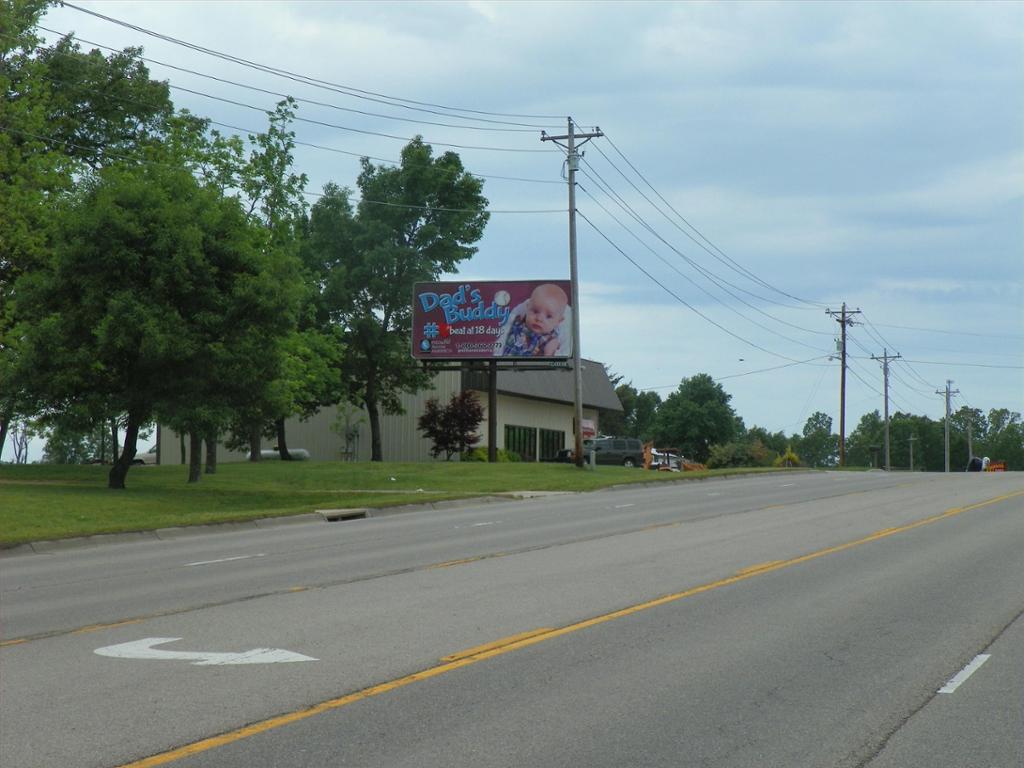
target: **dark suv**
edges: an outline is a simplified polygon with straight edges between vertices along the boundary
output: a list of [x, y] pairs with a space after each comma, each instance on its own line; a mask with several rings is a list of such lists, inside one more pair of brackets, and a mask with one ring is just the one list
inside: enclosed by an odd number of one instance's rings
[[603, 437], [584, 441], [584, 448], [585, 460], [589, 461], [591, 450], [593, 450], [596, 463], [606, 465], [619, 465], [629, 467], [635, 467], [642, 466], [644, 461], [643, 452], [643, 443], [637, 438], [628, 438]]

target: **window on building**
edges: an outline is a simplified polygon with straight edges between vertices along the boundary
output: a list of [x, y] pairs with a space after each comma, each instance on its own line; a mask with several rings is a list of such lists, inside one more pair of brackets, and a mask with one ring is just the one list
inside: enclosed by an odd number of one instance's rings
[[537, 432], [536, 428], [505, 425], [505, 448], [518, 454], [523, 461], [537, 461]]
[[539, 433], [540, 439], [540, 460], [554, 459], [565, 446], [565, 432], [541, 428]]

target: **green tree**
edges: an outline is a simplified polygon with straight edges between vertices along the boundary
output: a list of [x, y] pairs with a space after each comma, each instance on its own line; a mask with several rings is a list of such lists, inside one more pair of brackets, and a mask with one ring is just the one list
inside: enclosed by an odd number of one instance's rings
[[736, 427], [735, 413], [729, 403], [731, 396], [707, 374], [702, 373], [683, 379], [678, 389], [666, 398], [658, 408], [654, 432], [656, 441], [663, 446], [679, 447], [685, 455], [703, 463], [709, 459], [711, 445], [728, 442], [733, 438]]
[[746, 433], [746, 440], [752, 443], [759, 442], [774, 456], [781, 455], [785, 453], [792, 440], [786, 437], [785, 433], [781, 431], [774, 433], [770, 433], [767, 429], [755, 425], [749, 428]]
[[250, 355], [265, 349], [290, 326], [286, 313], [286, 275], [270, 261], [236, 201], [198, 183], [188, 171], [158, 164], [110, 166], [82, 184], [80, 191], [57, 210], [59, 224], [55, 249], [44, 268], [22, 276], [17, 285], [26, 349], [18, 369], [39, 407], [63, 412], [76, 407], [94, 416], [109, 413], [112, 406], [126, 414], [125, 444], [108, 477], [109, 488], [122, 488], [137, 447], [138, 431], [155, 414], [182, 414], [221, 389], [232, 395], [254, 377]]
[[1000, 460], [1007, 462], [1007, 469], [1014, 470], [1024, 469], [1024, 426], [1020, 413], [1003, 408], [990, 410], [988, 418], [988, 433], [983, 444], [983, 455], [987, 456], [994, 460]]
[[403, 149], [400, 167], [376, 166], [364, 157], [357, 183], [361, 198], [354, 213], [346, 190], [330, 184], [311, 211], [310, 238], [318, 263], [330, 266], [323, 295], [331, 318], [342, 327], [345, 337], [344, 380], [350, 402], [366, 406], [371, 434], [371, 460], [382, 461], [380, 413], [401, 413], [400, 393], [417, 391], [428, 385], [429, 377], [409, 356], [412, 287], [415, 282], [437, 279], [442, 273], [455, 271], [458, 264], [477, 252], [473, 244], [481, 238], [488, 218], [481, 180], [465, 172], [458, 155], [449, 151], [435, 158], [430, 146], [417, 137]]
[[641, 391], [637, 392], [630, 419], [627, 424], [630, 434], [642, 440], [647, 441], [653, 438], [655, 433], [655, 422], [658, 410], [662, 402], [659, 394], [654, 391]]
[[815, 412], [807, 420], [803, 428], [802, 435], [796, 450], [805, 465], [815, 467], [836, 466], [838, 453], [838, 436], [832, 433], [832, 418], [822, 412]]
[[29, 415], [27, 394], [13, 374], [19, 368], [21, 336], [12, 329], [19, 323], [15, 287], [19, 277], [37, 268], [45, 259], [55, 222], [55, 202], [72, 187], [73, 179], [82, 179], [115, 156], [137, 152], [142, 145], [152, 145], [172, 110], [166, 84], [152, 81], [133, 48], [106, 56], [96, 51], [83, 53], [71, 37], [66, 37], [50, 48], [39, 49], [40, 39], [36, 32], [41, 15], [54, 3], [49, 0], [10, 0], [0, 4], [0, 165], [0, 451], [12, 419], [17, 414]]
[[882, 444], [884, 435], [884, 422], [877, 409], [863, 415], [854, 431], [849, 434], [846, 441], [846, 465], [851, 466], [874, 466], [875, 457], [879, 448]]

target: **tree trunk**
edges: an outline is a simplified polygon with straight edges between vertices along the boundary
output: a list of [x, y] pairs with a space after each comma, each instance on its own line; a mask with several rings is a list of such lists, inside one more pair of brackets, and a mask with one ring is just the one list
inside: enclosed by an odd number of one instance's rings
[[5, 444], [11, 420], [11, 415], [8, 411], [0, 415], [0, 453], [1, 455]]
[[111, 453], [112, 457], [117, 456], [119, 450], [118, 429], [118, 419], [115, 417], [110, 420], [111, 447]]
[[184, 433], [179, 434], [180, 450], [180, 464], [184, 466], [187, 462], [187, 455], [186, 448], [185, 437]]
[[285, 418], [280, 418], [275, 421], [277, 436], [277, 447], [281, 461], [291, 461], [292, 457], [287, 448], [285, 422]]
[[201, 477], [202, 459], [202, 436], [196, 431], [189, 431], [189, 460], [188, 483], [198, 483]]
[[259, 422], [256, 422], [249, 427], [249, 462], [259, 462], [261, 459], [261, 426]]
[[218, 435], [215, 431], [206, 436], [206, 455], [205, 474], [215, 474], [217, 469], [217, 449]]
[[126, 476], [136, 455], [137, 440], [140, 429], [144, 421], [144, 415], [129, 411], [127, 417], [125, 441], [122, 452], [113, 465], [108, 476], [108, 489], [124, 489]]

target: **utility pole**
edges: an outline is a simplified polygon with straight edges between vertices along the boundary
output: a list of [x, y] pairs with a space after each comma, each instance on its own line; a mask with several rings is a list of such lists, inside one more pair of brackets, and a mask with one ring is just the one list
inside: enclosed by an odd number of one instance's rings
[[912, 473], [914, 468], [913, 455], [913, 442], [918, 439], [913, 435], [909, 436], [910, 458], [910, 470]]
[[944, 438], [945, 472], [950, 473], [950, 435], [949, 431], [950, 413], [950, 399], [952, 394], [959, 394], [959, 390], [950, 390], [952, 380], [947, 380], [945, 390], [936, 390], [936, 394], [945, 395], [945, 421]]
[[[576, 133], [573, 118], [567, 117], [567, 134], [562, 136], [549, 136], [542, 130], [541, 141], [553, 141], [567, 150], [567, 172], [569, 204], [569, 247], [572, 313], [572, 347], [574, 376], [575, 436], [575, 464], [581, 469], [584, 465], [582, 438], [582, 377], [580, 339], [580, 311], [576, 229], [575, 176], [579, 166], [579, 155], [577, 148], [593, 138], [605, 135], [596, 126], [591, 133]], [[575, 143], [582, 138], [580, 144]]]
[[872, 355], [872, 360], [881, 360], [883, 364], [884, 396], [884, 468], [887, 472], [891, 469], [890, 460], [890, 431], [889, 408], [889, 361], [901, 358], [899, 353], [893, 356], [888, 356], [887, 349], [883, 348], [883, 356], [879, 357]]
[[972, 424], [970, 414], [968, 414], [967, 423], [968, 452], [968, 462], [974, 457], [973, 451], [972, 440]]
[[843, 302], [841, 312], [835, 312], [826, 308], [826, 313], [833, 317], [841, 326], [841, 341], [840, 346], [841, 368], [840, 405], [839, 461], [839, 467], [845, 466], [845, 401], [846, 379], [846, 346], [847, 326], [853, 324], [853, 320], [848, 316], [860, 313], [860, 310], [847, 310], [845, 301]]

